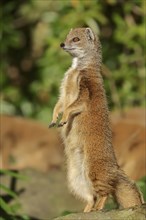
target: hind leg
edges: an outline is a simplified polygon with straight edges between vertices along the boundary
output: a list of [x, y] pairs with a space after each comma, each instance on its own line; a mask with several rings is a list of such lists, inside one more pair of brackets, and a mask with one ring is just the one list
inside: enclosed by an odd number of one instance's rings
[[90, 212], [95, 209], [92, 208], [94, 208], [96, 201], [96, 199], [98, 198], [94, 197], [93, 200], [89, 201], [85, 207], [84, 210], [84, 212]]
[[105, 196], [101, 196], [98, 201], [96, 205], [95, 206], [95, 210], [99, 210], [103, 209], [106, 201], [108, 197], [107, 195]]
[[89, 203], [88, 202], [84, 209], [84, 212], [91, 212], [92, 211], [94, 206], [94, 202], [93, 201]]

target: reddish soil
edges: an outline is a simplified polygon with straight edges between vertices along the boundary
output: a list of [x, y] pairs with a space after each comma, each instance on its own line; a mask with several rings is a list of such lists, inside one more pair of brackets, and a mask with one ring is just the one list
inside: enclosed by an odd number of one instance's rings
[[4, 169], [15, 169], [32, 168], [37, 169], [43, 171], [47, 171], [51, 168], [55, 168], [59, 167], [62, 162], [63, 158], [63, 146], [59, 137], [55, 131], [48, 128], [42, 124], [33, 120], [23, 118], [19, 117], [1, 116], [0, 118], [1, 124], [0, 129], [1, 127], [0, 134], [0, 153], [2, 164]]

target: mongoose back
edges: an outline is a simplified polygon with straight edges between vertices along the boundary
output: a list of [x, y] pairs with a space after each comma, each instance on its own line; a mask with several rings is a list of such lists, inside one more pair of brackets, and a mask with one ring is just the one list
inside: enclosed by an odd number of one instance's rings
[[109, 194], [112, 194], [115, 198], [120, 206], [124, 208], [142, 204], [143, 200], [142, 196], [140, 192], [133, 181], [132, 182], [120, 168], [117, 163], [112, 144], [112, 135], [109, 120], [109, 116], [107, 102], [101, 74], [102, 56], [100, 41], [90, 28], [75, 28], [70, 31], [64, 43], [59, 45], [73, 57], [73, 61], [72, 65], [66, 73], [61, 85], [59, 99], [54, 109], [52, 122], [51, 122], [50, 127], [55, 125], [59, 114], [62, 113], [62, 118], [60, 122], [62, 138], [63, 138], [65, 145], [65, 152], [67, 159], [67, 173], [69, 187], [73, 194], [88, 203], [87, 204], [83, 212], [89, 212], [93, 210], [99, 210], [103, 208]]

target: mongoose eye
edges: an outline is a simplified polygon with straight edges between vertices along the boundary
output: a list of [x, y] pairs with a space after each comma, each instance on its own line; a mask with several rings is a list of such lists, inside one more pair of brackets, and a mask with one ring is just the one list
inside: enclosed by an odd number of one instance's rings
[[77, 42], [81, 40], [77, 37], [74, 37], [73, 40], [73, 42]]

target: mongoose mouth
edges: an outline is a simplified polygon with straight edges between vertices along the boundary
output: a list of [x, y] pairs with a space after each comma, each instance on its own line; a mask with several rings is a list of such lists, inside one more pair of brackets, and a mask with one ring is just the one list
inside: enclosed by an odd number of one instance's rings
[[76, 49], [74, 48], [70, 48], [64, 47], [63, 49], [66, 51], [70, 51]]

